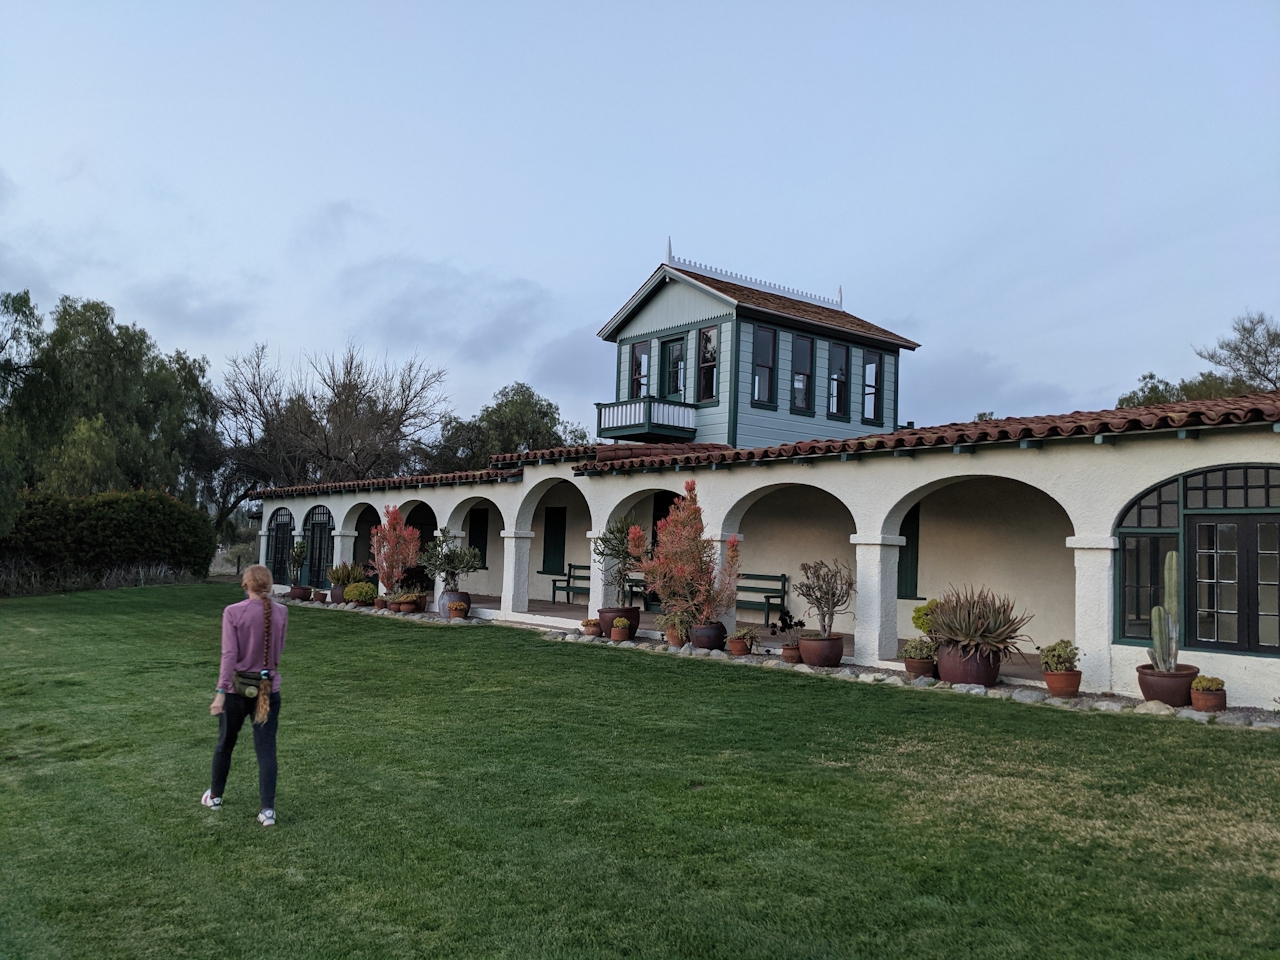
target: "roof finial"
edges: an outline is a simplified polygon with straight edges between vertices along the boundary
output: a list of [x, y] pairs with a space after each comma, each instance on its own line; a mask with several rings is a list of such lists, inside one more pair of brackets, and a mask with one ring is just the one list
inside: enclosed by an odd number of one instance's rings
[[838, 304], [841, 309], [843, 308], [843, 302], [842, 285], [838, 285], [838, 295], [837, 300]]
[[669, 234], [667, 241], [666, 257], [664, 262], [670, 266], [673, 262], [671, 238]]

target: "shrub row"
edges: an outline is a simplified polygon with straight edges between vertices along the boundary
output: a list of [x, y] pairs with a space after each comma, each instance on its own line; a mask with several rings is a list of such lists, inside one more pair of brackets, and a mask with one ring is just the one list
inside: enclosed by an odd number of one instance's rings
[[0, 539], [0, 558], [20, 559], [44, 568], [71, 568], [98, 573], [120, 567], [144, 564], [164, 564], [199, 577], [207, 575], [217, 541], [208, 515], [161, 492], [130, 491], [75, 497], [29, 493], [23, 496], [17, 521], [9, 534]]

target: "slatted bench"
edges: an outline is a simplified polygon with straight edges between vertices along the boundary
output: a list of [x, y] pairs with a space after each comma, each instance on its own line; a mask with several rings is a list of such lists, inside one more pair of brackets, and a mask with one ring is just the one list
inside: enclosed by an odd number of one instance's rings
[[555, 603], [558, 593], [563, 592], [566, 598], [566, 603], [572, 603], [574, 595], [581, 595], [590, 596], [590, 570], [589, 565], [582, 565], [568, 564], [568, 571], [567, 576], [552, 580], [552, 594], [551, 601]]
[[637, 594], [640, 599], [639, 605], [646, 611], [650, 610], [651, 596], [646, 590], [644, 577], [632, 575], [627, 578], [627, 602], [628, 606], [635, 605]]
[[764, 611], [764, 623], [769, 624], [771, 616], [771, 610], [776, 608], [780, 611], [784, 608], [787, 591], [788, 578], [786, 574], [774, 575], [743, 573], [739, 575], [738, 596], [736, 605], [739, 609], [758, 610]]

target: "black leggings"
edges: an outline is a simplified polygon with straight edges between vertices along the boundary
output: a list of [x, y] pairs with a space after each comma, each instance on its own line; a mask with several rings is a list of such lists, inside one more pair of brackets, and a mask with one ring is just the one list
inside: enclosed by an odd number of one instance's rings
[[[213, 757], [211, 793], [212, 797], [222, 797], [225, 788], [233, 752], [242, 726], [246, 718], [251, 720], [256, 706], [256, 701], [234, 693], [226, 694], [224, 709], [219, 716], [219, 736]], [[281, 699], [278, 692], [270, 695], [270, 711], [267, 721], [261, 725], [252, 725], [255, 750], [258, 762], [261, 809], [274, 809], [277, 776], [276, 737]]]

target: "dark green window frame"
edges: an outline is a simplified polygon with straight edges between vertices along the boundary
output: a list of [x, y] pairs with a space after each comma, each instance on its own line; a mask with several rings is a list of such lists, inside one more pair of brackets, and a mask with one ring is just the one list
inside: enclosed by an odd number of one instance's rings
[[563, 575], [566, 555], [567, 508], [563, 506], [549, 506], [544, 508], [543, 527], [543, 551], [542, 568], [537, 572], [546, 575]]
[[696, 399], [698, 403], [715, 403], [718, 398], [719, 339], [719, 326], [708, 326], [697, 329], [697, 388]]
[[848, 422], [851, 420], [849, 409], [849, 374], [852, 351], [848, 344], [833, 341], [828, 344], [828, 366], [827, 381], [828, 387], [826, 419]]
[[[779, 337], [779, 332], [777, 328], [761, 324], [753, 324], [752, 372], [751, 377], [751, 406], [764, 409], [777, 410], [777, 368]], [[769, 345], [768, 364], [761, 364], [760, 347], [766, 339]], [[765, 399], [761, 399], [762, 387], [768, 391]]]
[[687, 367], [685, 354], [687, 345], [687, 336], [682, 336], [677, 338], [665, 339], [660, 342], [660, 365], [659, 394], [663, 399], [682, 402], [684, 398]]
[[791, 366], [791, 411], [792, 415], [815, 416], [814, 403], [815, 392], [814, 383], [814, 372], [816, 357], [816, 343], [814, 337], [798, 334], [792, 334]]
[[898, 559], [898, 599], [923, 600], [918, 594], [919, 539], [920, 517], [920, 503], [916, 503], [908, 510], [901, 523], [899, 535], [906, 539], [906, 544], [899, 548]]
[[884, 372], [885, 368], [883, 352], [874, 350], [864, 350], [862, 368], [863, 374], [862, 423], [870, 425], [882, 426], [884, 421]]

